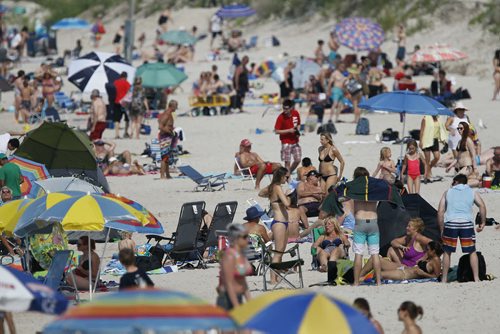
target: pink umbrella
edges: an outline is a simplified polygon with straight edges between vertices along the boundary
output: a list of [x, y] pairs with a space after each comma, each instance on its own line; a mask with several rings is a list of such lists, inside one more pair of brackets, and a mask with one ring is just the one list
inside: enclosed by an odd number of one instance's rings
[[459, 50], [444, 44], [438, 44], [426, 47], [414, 53], [411, 58], [411, 61], [416, 63], [429, 62], [455, 61], [467, 58], [467, 54]]

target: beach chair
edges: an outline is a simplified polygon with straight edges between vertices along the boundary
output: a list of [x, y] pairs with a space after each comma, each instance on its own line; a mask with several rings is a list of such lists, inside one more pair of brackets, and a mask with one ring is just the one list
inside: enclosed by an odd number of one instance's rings
[[235, 159], [234, 157], [235, 163], [239, 171], [241, 176], [240, 183], [240, 190], [244, 189], [243, 188], [243, 183], [246, 181], [251, 181], [255, 189], [255, 179], [249, 167], [244, 168], [240, 166], [239, 160], [236, 156]]
[[[302, 272], [302, 265], [304, 265], [304, 260], [300, 258], [299, 244], [295, 244], [294, 246], [283, 252], [280, 252], [272, 249], [272, 245], [268, 246], [261, 243], [262, 255], [260, 265], [263, 278], [263, 285], [264, 291], [274, 290], [283, 284], [292, 289], [299, 289], [304, 288]], [[268, 272], [276, 274], [278, 277], [278, 282], [268, 289], [268, 284], [266, 277]], [[274, 253], [279, 253], [288, 258], [279, 263], [273, 263], [272, 258]], [[298, 275], [298, 278], [294, 280], [287, 278], [290, 275]]]
[[245, 45], [245, 48], [248, 49], [249, 49], [257, 47], [258, 37], [259, 36], [255, 35], [250, 37], [248, 44]]
[[188, 165], [183, 166], [178, 166], [179, 171], [188, 177], [197, 184], [194, 191], [216, 191], [220, 190], [225, 189], [226, 180], [224, 182], [225, 173], [220, 174], [218, 175], [214, 175], [204, 176], [192, 167]]
[[268, 214], [260, 205], [257, 201], [253, 199], [249, 199], [248, 201], [247, 199], [247, 205], [248, 203], [249, 207], [255, 207], [260, 211], [265, 213], [260, 217], [260, 221], [266, 226], [266, 228], [270, 230], [273, 219]]
[[237, 208], [238, 202], [234, 201], [218, 203], [215, 209], [210, 226], [208, 230], [208, 234], [203, 249], [205, 250], [209, 247], [213, 247], [218, 246], [218, 235], [227, 229], [227, 226], [233, 222], [234, 216]]
[[[74, 254], [72, 250], [63, 250], [55, 252], [52, 261], [47, 273], [44, 279], [43, 284], [48, 286], [56, 291], [70, 291], [68, 292], [73, 293], [78, 303], [79, 301], [79, 297], [78, 290], [76, 284], [72, 286], [67, 285], [64, 280], [66, 268], [70, 267]], [[73, 282], [75, 282], [73, 271], [70, 270], [69, 272], [73, 279]]]

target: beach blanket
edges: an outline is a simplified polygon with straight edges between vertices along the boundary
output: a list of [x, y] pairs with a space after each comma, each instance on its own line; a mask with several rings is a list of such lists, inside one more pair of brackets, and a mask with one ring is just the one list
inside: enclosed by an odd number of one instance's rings
[[[121, 276], [126, 273], [125, 269], [117, 259], [111, 259], [110, 261], [103, 270], [102, 273], [104, 274], [116, 276]], [[166, 274], [175, 272], [179, 271], [177, 265], [169, 265], [164, 267], [153, 270], [147, 272], [147, 274], [151, 275]]]
[[356, 200], [367, 201], [388, 201], [396, 204], [401, 207], [405, 207], [398, 190], [394, 185], [390, 185], [386, 180], [365, 176], [362, 177], [359, 177], [354, 180], [341, 185], [336, 188], [337, 194], [341, 197], [345, 197]]

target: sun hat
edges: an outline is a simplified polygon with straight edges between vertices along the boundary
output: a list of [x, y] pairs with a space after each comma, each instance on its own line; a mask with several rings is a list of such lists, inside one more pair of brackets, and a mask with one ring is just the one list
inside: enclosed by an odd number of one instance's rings
[[463, 110], [468, 111], [469, 109], [465, 107], [465, 105], [461, 102], [460, 101], [456, 103], [453, 109], [453, 111], [454, 111], [462, 109]]
[[240, 146], [248, 147], [252, 145], [252, 144], [248, 139], [244, 139], [240, 142]]
[[243, 218], [243, 219], [248, 221], [256, 219], [261, 217], [264, 213], [255, 207], [253, 206], [246, 210], [246, 217]]
[[7, 155], [3, 154], [5, 153], [0, 153], [0, 160], [7, 159]]
[[317, 171], [315, 170], [313, 170], [309, 171], [306, 175], [306, 177], [314, 176], [318, 177], [322, 175]]

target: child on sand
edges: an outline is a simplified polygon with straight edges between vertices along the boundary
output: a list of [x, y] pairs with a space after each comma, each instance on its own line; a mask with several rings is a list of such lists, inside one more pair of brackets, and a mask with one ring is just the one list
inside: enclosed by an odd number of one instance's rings
[[373, 177], [377, 177], [386, 180], [390, 184], [394, 184], [395, 180], [396, 166], [394, 162], [391, 158], [392, 154], [390, 148], [384, 146], [380, 151], [380, 159], [376, 169], [372, 174]]
[[132, 232], [122, 232], [122, 240], [118, 243], [118, 247], [119, 251], [123, 250], [124, 249], [130, 249], [135, 252], [136, 247], [136, 243], [135, 242], [132, 238]]
[[134, 251], [128, 248], [120, 249], [119, 255], [119, 259], [120, 263], [124, 266], [127, 272], [121, 277], [120, 281], [119, 290], [127, 289], [132, 288], [142, 288], [153, 287], [154, 284], [149, 277], [147, 273], [138, 268], [135, 263], [135, 255]]
[[425, 166], [425, 159], [422, 154], [418, 150], [418, 146], [415, 140], [410, 140], [407, 145], [407, 152], [404, 159], [402, 167], [401, 180], [406, 170], [408, 170], [407, 184], [408, 192], [411, 194], [420, 192], [420, 175], [421, 177], [420, 166], [422, 162]]
[[415, 320], [418, 316], [423, 317], [423, 310], [421, 306], [418, 306], [414, 303], [410, 301], [406, 301], [401, 304], [398, 310], [398, 320], [404, 322], [404, 329], [402, 334], [421, 334], [422, 332], [421, 328], [417, 325]]

